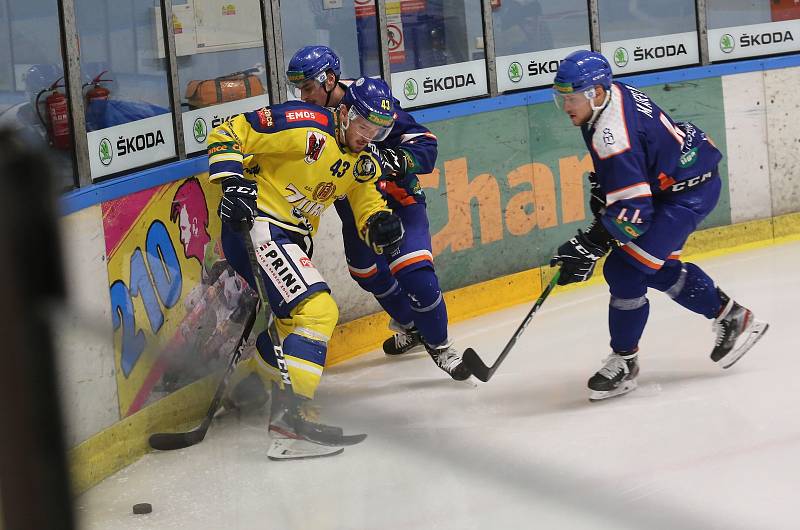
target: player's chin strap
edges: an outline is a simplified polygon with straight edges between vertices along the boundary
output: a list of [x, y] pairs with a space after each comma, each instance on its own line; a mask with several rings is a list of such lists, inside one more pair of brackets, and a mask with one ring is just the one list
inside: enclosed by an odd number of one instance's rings
[[[326, 93], [326, 98], [325, 107], [329, 107], [330, 105], [330, 100], [333, 93], [337, 87], [339, 83], [339, 79], [338, 76], [334, 76], [335, 81], [331, 90], [329, 90], [325, 89]], [[324, 84], [322, 88], [325, 88]]]
[[595, 107], [593, 103], [595, 90], [593, 89], [586, 92], [588, 99], [589, 97], [591, 107], [593, 112], [591, 117], [587, 124], [590, 128], [594, 123], [599, 116], [601, 112], [605, 109], [610, 101], [611, 97], [611, 88], [605, 90], [605, 97], [603, 103], [599, 106]]

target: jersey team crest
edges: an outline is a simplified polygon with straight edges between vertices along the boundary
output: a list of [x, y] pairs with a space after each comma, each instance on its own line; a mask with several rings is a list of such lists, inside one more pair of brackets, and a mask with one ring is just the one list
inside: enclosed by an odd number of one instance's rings
[[319, 159], [325, 147], [326, 139], [322, 134], [314, 131], [307, 131], [307, 142], [306, 155], [304, 159], [307, 164], [312, 164]]
[[333, 196], [336, 190], [336, 185], [330, 182], [322, 182], [317, 185], [314, 190], [312, 196], [313, 200], [323, 202]]
[[355, 180], [362, 183], [370, 181], [372, 179], [376, 176], [376, 167], [369, 155], [361, 155], [353, 168]]

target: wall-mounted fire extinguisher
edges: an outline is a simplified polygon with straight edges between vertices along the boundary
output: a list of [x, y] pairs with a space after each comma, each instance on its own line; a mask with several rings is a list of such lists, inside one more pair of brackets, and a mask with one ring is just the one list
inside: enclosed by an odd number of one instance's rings
[[[35, 102], [37, 116], [47, 132], [48, 138], [51, 145], [57, 149], [68, 150], [71, 148], [71, 133], [69, 123], [68, 104], [66, 96], [57, 89], [65, 86], [59, 83], [64, 77], [58, 79], [48, 88], [44, 89], [37, 94]], [[44, 94], [48, 94], [44, 101], [44, 105], [46, 110], [46, 120], [42, 117], [40, 106], [40, 99]]]
[[86, 103], [87, 109], [92, 102], [107, 101], [110, 95], [110, 90], [99, 83], [114, 81], [111, 79], [102, 79], [102, 77], [108, 70], [104, 70], [91, 81], [91, 82], [84, 85], [84, 88], [91, 87], [85, 93]]

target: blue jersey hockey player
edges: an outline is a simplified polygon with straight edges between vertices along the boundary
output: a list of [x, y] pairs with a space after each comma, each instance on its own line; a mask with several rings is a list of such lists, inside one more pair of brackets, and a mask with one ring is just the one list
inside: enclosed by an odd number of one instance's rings
[[[377, 256], [358, 236], [349, 200], [336, 201], [335, 206], [341, 218], [345, 252], [351, 276], [363, 289], [373, 294], [378, 302], [392, 318], [390, 326], [397, 333], [383, 344], [386, 354], [403, 354], [423, 344], [438, 366], [456, 380], [465, 380], [471, 375], [448, 335], [448, 323], [446, 307], [434, 268], [431, 241], [424, 194], [416, 175], [433, 171], [437, 153], [437, 139], [428, 129], [416, 122], [412, 116], [399, 107], [399, 103], [389, 93], [396, 121], [387, 137], [373, 139], [383, 172], [377, 184], [392, 211], [402, 219], [405, 234], [399, 250], [389, 256]], [[340, 79], [340, 60], [329, 47], [316, 45], [302, 48], [295, 53], [288, 65], [287, 76], [296, 96], [306, 102], [329, 107], [350, 103], [347, 88], [353, 81]]]
[[610, 251], [602, 271], [610, 289], [609, 322], [612, 352], [601, 369], [588, 382], [592, 401], [626, 393], [636, 388], [638, 345], [649, 314], [647, 288], [663, 291], [680, 305], [713, 321], [716, 342], [710, 357], [724, 368], [730, 367], [766, 332], [768, 325], [717, 287], [709, 276], [695, 264], [679, 261], [681, 250], [688, 237], [717, 204], [722, 186], [717, 167], [722, 155], [705, 133], [691, 123], [673, 121], [643, 91], [613, 80], [609, 62], [599, 53], [582, 50], [569, 54], [558, 68], [553, 89], [557, 105], [581, 131], [594, 165], [594, 173], [589, 176], [591, 187], [590, 205], [595, 217], [592, 224], [559, 247], [550, 265], [561, 264], [560, 285], [587, 280], [592, 275], [596, 261]]

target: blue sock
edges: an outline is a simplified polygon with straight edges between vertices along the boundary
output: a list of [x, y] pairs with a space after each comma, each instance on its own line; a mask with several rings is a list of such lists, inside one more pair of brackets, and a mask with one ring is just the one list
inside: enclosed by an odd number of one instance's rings
[[603, 270], [604, 276], [609, 285], [611, 296], [609, 307], [609, 329], [611, 338], [610, 345], [614, 352], [629, 352], [637, 348], [649, 316], [649, 302], [646, 297], [647, 287], [647, 275], [643, 272], [627, 263], [617, 252], [612, 252], [607, 259]]
[[682, 306], [696, 313], [701, 314], [710, 319], [715, 318], [720, 310], [721, 303], [713, 281], [702, 269], [691, 263], [683, 263], [677, 260], [669, 260], [661, 270], [651, 278], [648, 285], [664, 292]]
[[373, 294], [380, 305], [394, 320], [404, 326], [409, 326], [413, 324], [414, 316], [412, 313], [409, 300], [399, 282], [387, 271], [379, 270], [377, 274], [369, 278], [354, 278], [362, 289]]
[[423, 339], [428, 345], [437, 346], [444, 344], [448, 337], [448, 323], [446, 307], [440, 287], [434, 270], [430, 266], [399, 273], [397, 278], [410, 301], [410, 308], [413, 316], [413, 320]]
[[649, 301], [643, 296], [638, 299], [619, 299], [612, 296], [609, 307], [609, 328], [611, 337], [610, 346], [614, 352], [631, 352], [637, 348], [647, 322], [649, 314]]

